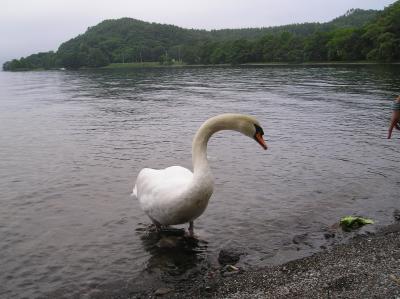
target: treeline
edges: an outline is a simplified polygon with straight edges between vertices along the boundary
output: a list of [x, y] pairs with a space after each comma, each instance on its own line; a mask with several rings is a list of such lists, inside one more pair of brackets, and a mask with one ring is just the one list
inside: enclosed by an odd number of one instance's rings
[[321, 26], [317, 26], [312, 33], [313, 24], [306, 24], [300, 25], [295, 29], [302, 29], [302, 31], [285, 30], [273, 32], [256, 39], [239, 39], [232, 41], [207, 41], [190, 48], [185, 53], [185, 62], [190, 63], [213, 64], [235, 64], [265, 62], [313, 62], [336, 61], [361, 61], [365, 60], [389, 62], [400, 60], [400, 2], [399, 0], [382, 11], [374, 15], [371, 11], [351, 10], [347, 14]]
[[41, 68], [45, 69], [62, 67], [66, 68], [99, 67], [114, 63], [142, 62], [157, 61], [163, 64], [169, 64], [178, 61], [190, 64], [232, 64], [274, 62], [293, 62], [354, 61], [366, 60], [387, 62], [400, 60], [400, 0], [380, 12], [356, 9], [330, 22], [321, 24], [317, 23], [298, 24], [265, 28], [230, 29], [208, 31], [202, 30], [184, 29], [176, 26], [150, 23], [128, 18], [104, 21], [97, 25], [88, 29], [85, 33], [62, 44], [56, 53], [52, 52], [40, 53], [7, 62], [3, 65], [3, 70], [17, 70]]
[[8, 61], [3, 64], [3, 70], [7, 71], [12, 70], [20, 70], [43, 69], [51, 69], [56, 68], [61, 66], [57, 60], [57, 54], [52, 51], [47, 52], [43, 52], [31, 55], [25, 58], [15, 59], [11, 61]]

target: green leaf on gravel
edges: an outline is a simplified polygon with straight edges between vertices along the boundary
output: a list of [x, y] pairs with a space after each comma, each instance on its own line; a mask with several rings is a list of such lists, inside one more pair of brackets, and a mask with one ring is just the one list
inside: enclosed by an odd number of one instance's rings
[[349, 231], [347, 230], [355, 229], [367, 224], [374, 224], [374, 221], [371, 219], [355, 216], [345, 216], [340, 219], [340, 224], [343, 229]]

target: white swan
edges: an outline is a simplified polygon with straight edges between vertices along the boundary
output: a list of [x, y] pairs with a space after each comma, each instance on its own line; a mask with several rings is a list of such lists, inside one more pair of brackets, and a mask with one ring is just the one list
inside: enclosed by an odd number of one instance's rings
[[188, 169], [178, 166], [174, 166], [159, 170], [146, 168], [142, 169], [139, 173], [133, 190], [133, 194], [139, 200], [141, 207], [159, 230], [163, 226], [181, 224], [189, 222], [189, 233], [193, 237], [193, 220], [200, 216], [206, 208], [213, 191], [213, 179], [208, 162], [206, 153], [208, 140], [215, 133], [222, 130], [234, 130], [254, 139], [266, 150], [267, 146], [263, 138], [264, 133], [259, 123], [254, 117], [238, 114], [223, 114], [211, 118], [204, 122], [197, 132], [193, 140], [192, 147], [192, 151], [193, 173]]

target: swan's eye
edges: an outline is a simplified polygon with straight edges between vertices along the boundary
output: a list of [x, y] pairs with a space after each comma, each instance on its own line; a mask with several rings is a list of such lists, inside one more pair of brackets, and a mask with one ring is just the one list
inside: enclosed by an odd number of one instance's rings
[[256, 131], [254, 135], [254, 139], [266, 150], [267, 148], [267, 146], [263, 137], [264, 133], [262, 128], [256, 124], [254, 124]]
[[254, 124], [256, 131], [255, 135], [256, 133], [257, 135], [257, 133], [261, 135], [262, 137], [264, 134], [263, 129], [259, 126], [256, 124]]

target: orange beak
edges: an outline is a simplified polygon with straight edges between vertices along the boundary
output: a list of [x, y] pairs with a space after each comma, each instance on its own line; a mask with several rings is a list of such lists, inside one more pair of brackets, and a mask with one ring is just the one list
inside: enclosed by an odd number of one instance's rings
[[262, 146], [264, 150], [268, 150], [266, 149], [268, 148], [266, 143], [264, 139], [263, 138], [263, 137], [260, 133], [256, 133], [255, 136], [254, 135], [256, 141]]

